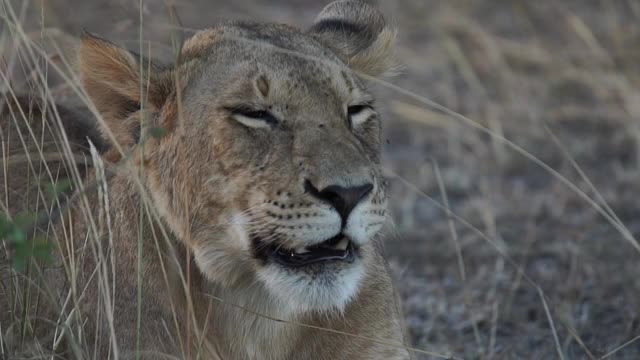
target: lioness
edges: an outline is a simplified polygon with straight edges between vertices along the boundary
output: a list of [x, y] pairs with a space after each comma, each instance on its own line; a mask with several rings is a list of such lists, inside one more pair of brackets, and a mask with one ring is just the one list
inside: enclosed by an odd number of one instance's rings
[[[87, 154], [88, 140], [109, 142], [99, 160], [103, 165], [79, 175], [67, 168], [66, 176], [82, 176], [81, 195], [58, 207], [64, 211], [47, 234], [55, 241], [56, 264], [40, 272], [38, 316], [49, 320], [28, 331], [40, 336], [59, 326], [56, 335], [40, 342], [71, 357], [111, 358], [294, 359], [406, 359], [400, 312], [387, 269], [375, 239], [385, 219], [386, 194], [380, 166], [380, 121], [371, 96], [355, 72], [375, 76], [389, 70], [394, 34], [378, 11], [362, 2], [340, 1], [329, 4], [306, 32], [286, 25], [235, 22], [200, 31], [184, 43], [175, 66], [165, 68], [92, 35], [83, 35], [78, 54], [81, 84], [101, 116], [99, 136], [88, 134], [74, 137], [86, 146], [76, 152]], [[1, 309], [4, 330], [20, 319], [19, 312]], [[19, 190], [23, 180], [9, 170], [8, 185]], [[3, 134], [14, 121], [3, 121]], [[60, 332], [64, 333], [66, 347], [60, 346]]]

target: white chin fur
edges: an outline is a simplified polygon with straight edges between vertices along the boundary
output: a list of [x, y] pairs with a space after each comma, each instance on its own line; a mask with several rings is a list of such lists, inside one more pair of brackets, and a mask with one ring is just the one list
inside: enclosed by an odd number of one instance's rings
[[360, 283], [364, 274], [364, 268], [361, 261], [356, 261], [348, 267], [332, 273], [324, 273], [312, 278], [307, 274], [287, 269], [277, 264], [270, 264], [258, 272], [258, 276], [272, 296], [278, 301], [285, 311], [293, 315], [309, 312], [327, 313], [332, 312], [343, 312], [346, 305], [354, 298], [358, 291]]

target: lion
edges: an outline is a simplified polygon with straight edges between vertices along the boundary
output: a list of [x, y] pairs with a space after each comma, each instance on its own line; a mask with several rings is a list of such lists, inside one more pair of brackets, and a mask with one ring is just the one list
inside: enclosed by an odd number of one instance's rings
[[[34, 292], [41, 292], [36, 318], [50, 319], [28, 331], [43, 338], [38, 344], [71, 357], [111, 358], [294, 359], [409, 359], [401, 312], [377, 235], [386, 219], [387, 185], [380, 166], [381, 120], [361, 75], [379, 76], [392, 68], [394, 32], [377, 9], [359, 1], [337, 1], [326, 6], [307, 30], [284, 25], [235, 21], [197, 32], [183, 44], [174, 66], [164, 66], [87, 32], [79, 44], [77, 66], [83, 90], [91, 100], [91, 111], [100, 115], [93, 126], [62, 113], [60, 117], [75, 156], [95, 159], [84, 165], [66, 166], [59, 176], [82, 179], [63, 203], [49, 207], [59, 209], [53, 226], [42, 230], [54, 244], [54, 264], [37, 268], [41, 278]], [[2, 179], [19, 193], [28, 194], [21, 169]], [[10, 329], [20, 318], [20, 312], [7, 319], [9, 305], [2, 303], [1, 328]], [[3, 133], [8, 133], [12, 121], [3, 120]], [[59, 135], [43, 134], [51, 140]]]

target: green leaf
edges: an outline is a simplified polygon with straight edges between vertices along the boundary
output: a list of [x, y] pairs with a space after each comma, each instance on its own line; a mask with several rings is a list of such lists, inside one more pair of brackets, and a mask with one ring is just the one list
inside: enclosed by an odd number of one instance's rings
[[49, 196], [51, 200], [57, 199], [60, 195], [71, 190], [72, 188], [72, 181], [69, 179], [63, 179], [54, 183], [50, 182], [47, 182], [44, 187], [45, 187], [45, 191]]
[[151, 127], [153, 128], [149, 128], [149, 135], [153, 137], [154, 138], [159, 139], [167, 135], [167, 130], [163, 128], [159, 127]]
[[50, 243], [41, 238], [35, 238], [30, 242], [15, 243], [12, 260], [12, 266], [17, 271], [23, 271], [30, 262], [32, 260], [38, 260], [48, 264], [52, 261], [52, 255], [51, 257], [52, 248]]

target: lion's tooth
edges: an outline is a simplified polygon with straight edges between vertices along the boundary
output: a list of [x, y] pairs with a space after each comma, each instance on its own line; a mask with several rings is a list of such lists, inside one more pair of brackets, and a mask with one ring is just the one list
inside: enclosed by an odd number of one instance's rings
[[347, 237], [343, 237], [338, 243], [333, 246], [334, 249], [339, 250], [346, 250], [348, 246], [349, 242], [349, 240]]
[[299, 248], [295, 248], [294, 251], [297, 254], [302, 254], [307, 253], [310, 251], [305, 247], [297, 247]]

